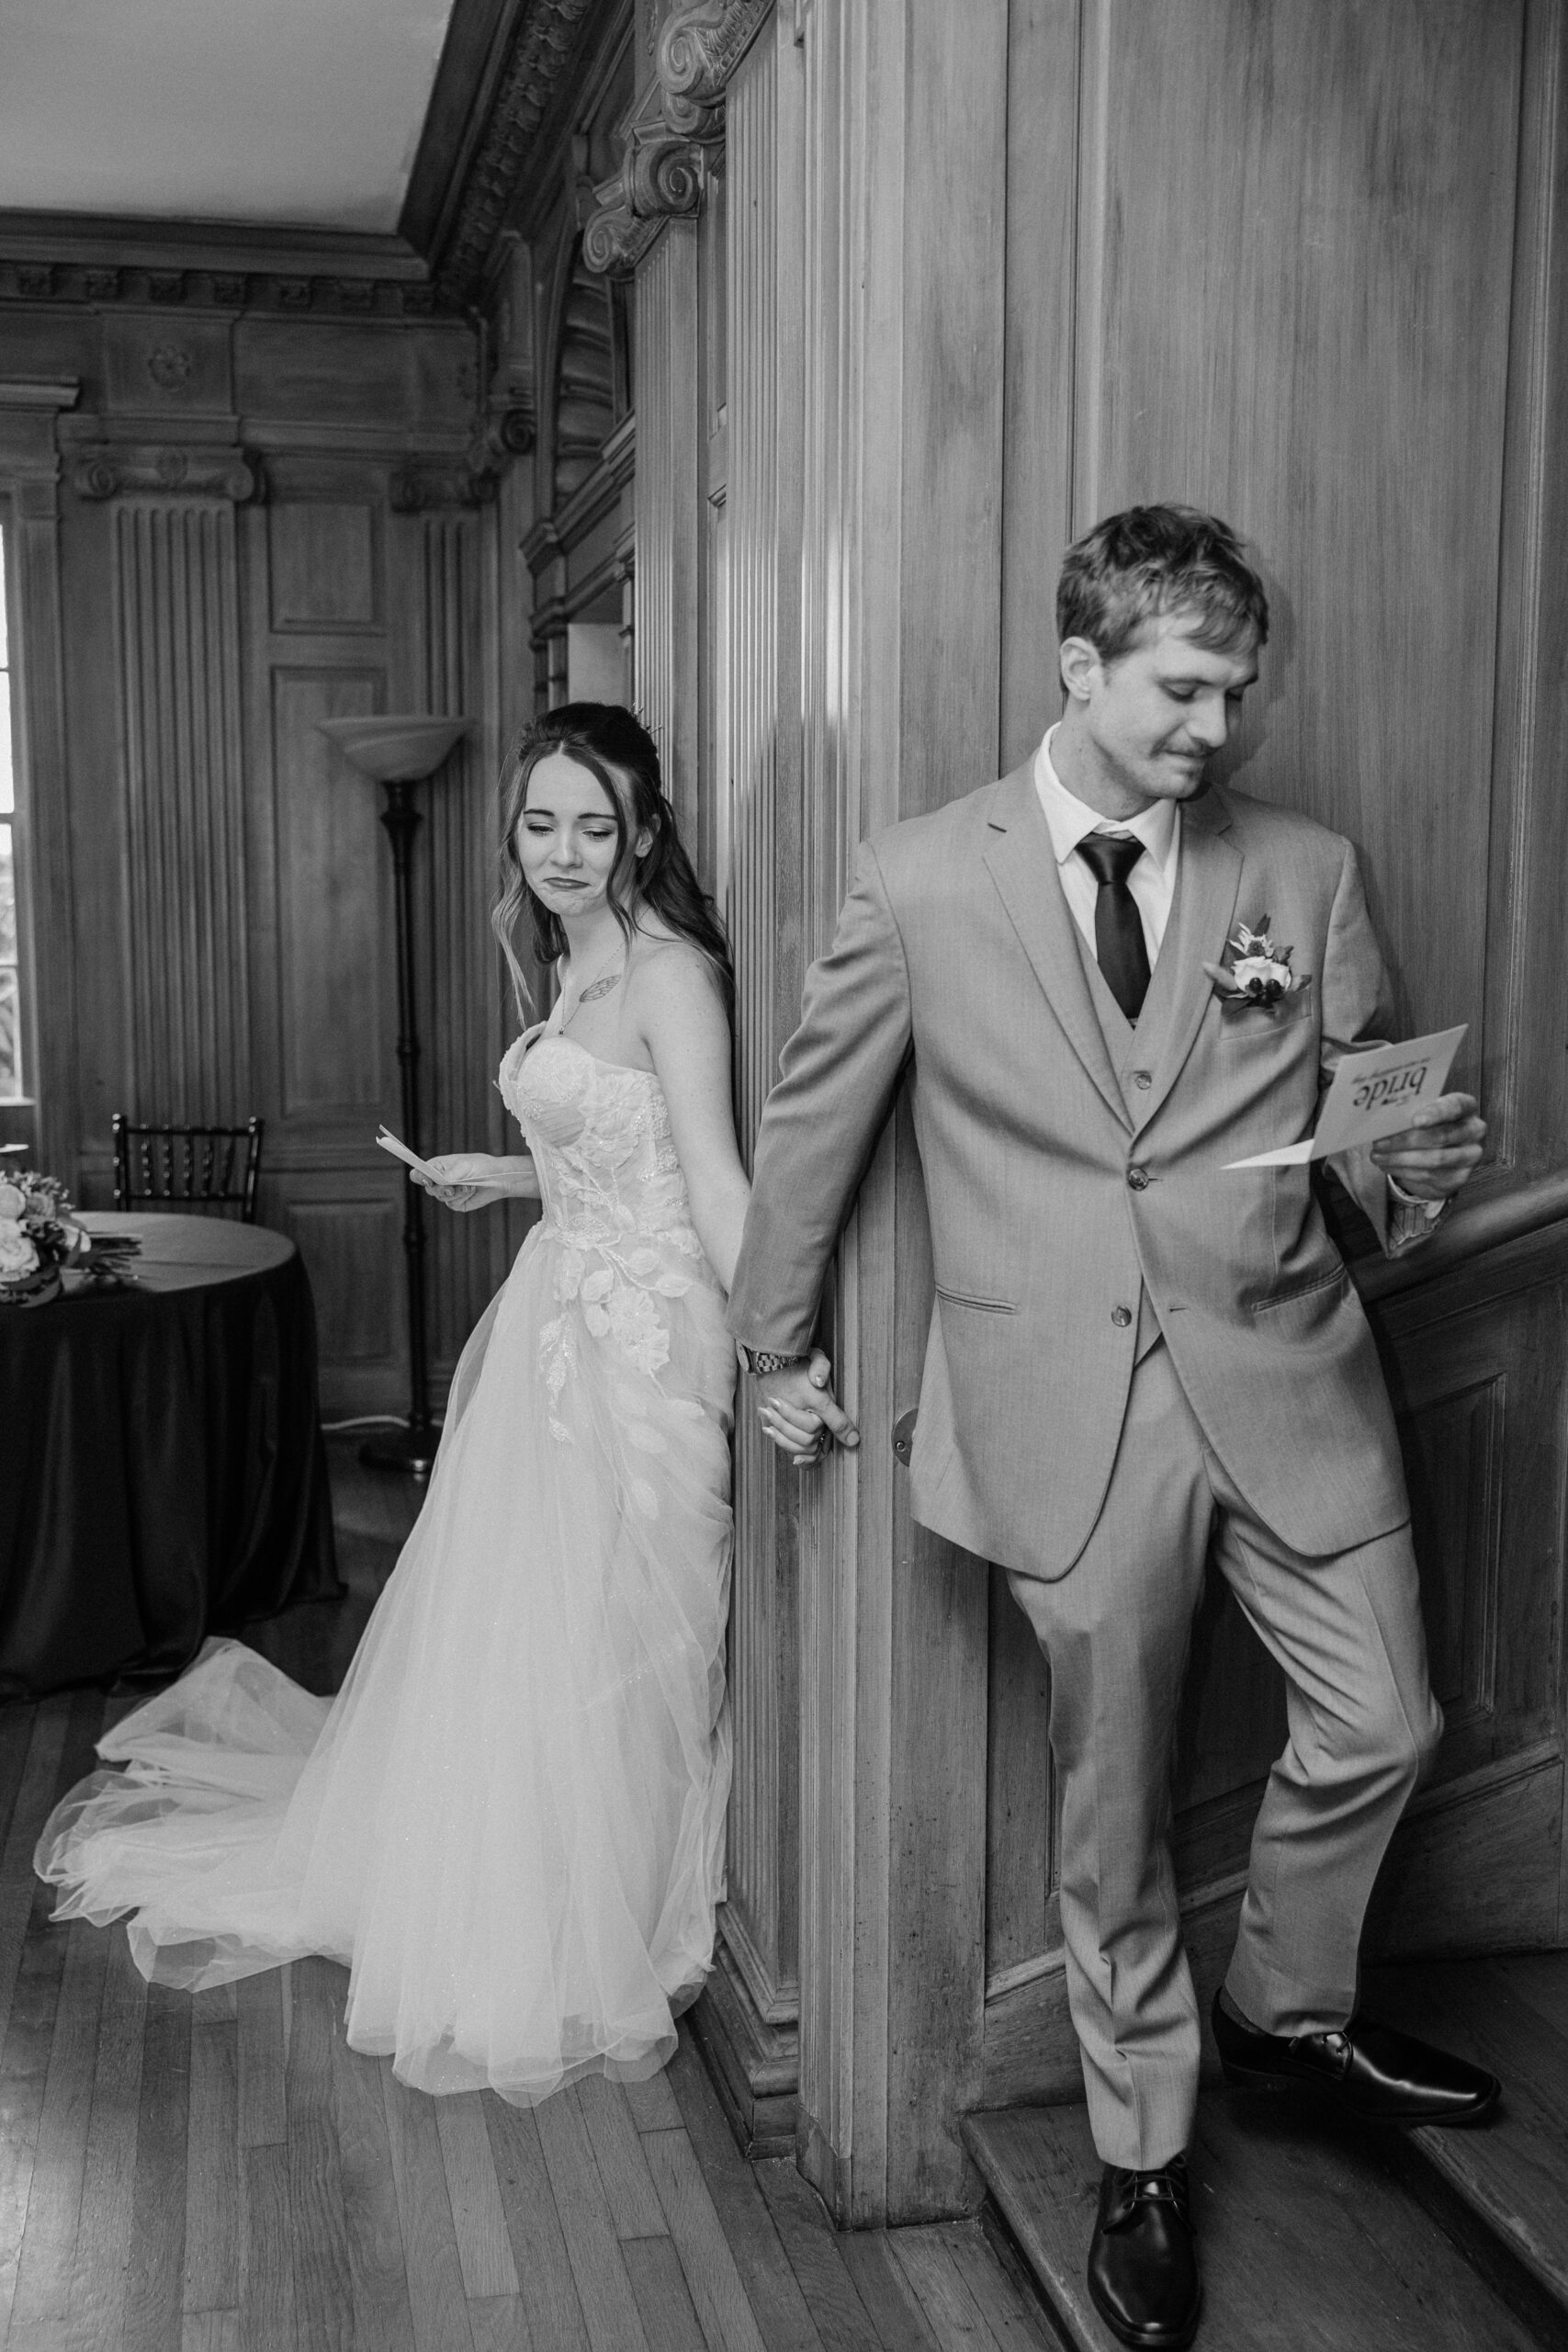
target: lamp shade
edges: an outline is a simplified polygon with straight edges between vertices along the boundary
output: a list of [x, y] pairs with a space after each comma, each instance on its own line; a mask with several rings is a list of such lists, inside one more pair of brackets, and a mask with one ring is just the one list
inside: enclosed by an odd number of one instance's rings
[[433, 775], [458, 741], [470, 731], [472, 722], [468, 718], [423, 715], [381, 715], [317, 720], [317, 729], [337, 745], [350, 763], [362, 774], [382, 783], [412, 782]]

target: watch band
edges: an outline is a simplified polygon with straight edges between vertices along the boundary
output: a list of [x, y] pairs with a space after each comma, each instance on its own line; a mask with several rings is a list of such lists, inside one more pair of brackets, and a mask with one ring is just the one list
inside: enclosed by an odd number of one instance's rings
[[749, 1372], [754, 1375], [781, 1372], [809, 1361], [805, 1353], [787, 1353], [752, 1349], [741, 1342], [741, 1351]]
[[1405, 1209], [1422, 1211], [1428, 1224], [1435, 1223], [1450, 1204], [1447, 1199], [1432, 1201], [1410, 1193], [1389, 1172], [1387, 1179], [1390, 1193], [1396, 1203]]

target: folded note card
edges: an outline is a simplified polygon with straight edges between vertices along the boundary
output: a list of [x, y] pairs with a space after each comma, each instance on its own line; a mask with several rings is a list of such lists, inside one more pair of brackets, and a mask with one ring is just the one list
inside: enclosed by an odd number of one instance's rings
[[450, 1181], [438, 1178], [426, 1161], [420, 1158], [383, 1125], [377, 1134], [376, 1142], [382, 1148], [405, 1163], [408, 1167], [433, 1181]]
[[1416, 1110], [1439, 1096], [1468, 1025], [1462, 1025], [1395, 1045], [1345, 1056], [1321, 1104], [1314, 1135], [1297, 1143], [1227, 1164], [1228, 1169], [1246, 1169], [1298, 1164], [1361, 1147], [1409, 1127]]

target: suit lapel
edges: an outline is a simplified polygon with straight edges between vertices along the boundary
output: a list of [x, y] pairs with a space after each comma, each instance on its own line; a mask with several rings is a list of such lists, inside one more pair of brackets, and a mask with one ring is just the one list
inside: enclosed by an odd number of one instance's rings
[[1242, 857], [1228, 834], [1232, 820], [1229, 806], [1216, 789], [1184, 808], [1178, 881], [1169, 921], [1139, 1025], [1140, 1039], [1147, 1038], [1153, 1085], [1139, 1108], [1138, 1127], [1145, 1126], [1170, 1092], [1190, 1052], [1213, 989], [1202, 964], [1221, 961], [1231, 930], [1239, 891]]
[[1032, 760], [1000, 782], [988, 815], [985, 862], [1042, 989], [1077, 1055], [1122, 1127], [1131, 1127], [1131, 1122], [1081, 963], [1072, 917], [1062, 889], [1049, 832], [1034, 787]]

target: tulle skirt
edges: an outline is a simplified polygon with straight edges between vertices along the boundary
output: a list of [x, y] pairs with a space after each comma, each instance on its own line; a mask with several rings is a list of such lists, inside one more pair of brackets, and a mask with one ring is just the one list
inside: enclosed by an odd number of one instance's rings
[[588, 2070], [638, 2078], [664, 2064], [674, 2045], [673, 2016], [695, 1995], [711, 1962], [731, 1758], [722, 1667], [731, 1551], [728, 1442], [735, 1366], [710, 1275], [658, 1302], [658, 1328], [607, 1325], [581, 1297], [582, 1257], [537, 1230], [463, 1354], [426, 1502], [334, 1701], [317, 1700], [238, 1642], [213, 1639], [177, 1683], [130, 1713], [98, 1748], [106, 1764], [57, 1806], [38, 1849], [37, 1870], [63, 1891], [54, 1917], [103, 1922], [128, 1912], [133, 1957], [149, 1979], [196, 1989], [318, 1952], [348, 1964], [347, 2037], [355, 2049], [392, 2056], [401, 2079], [434, 2093], [487, 2087], [528, 2105]]

